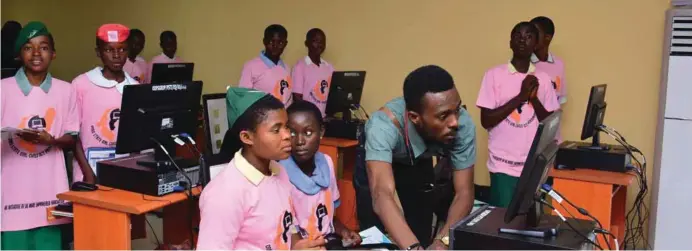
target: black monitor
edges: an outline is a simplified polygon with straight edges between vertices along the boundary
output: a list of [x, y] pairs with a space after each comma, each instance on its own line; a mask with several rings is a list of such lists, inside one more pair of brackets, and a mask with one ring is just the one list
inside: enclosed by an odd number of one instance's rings
[[153, 161], [139, 164], [157, 167], [168, 165], [163, 163], [170, 163], [167, 156], [155, 141], [160, 142], [167, 150], [171, 157], [175, 157], [175, 144], [171, 136], [186, 133], [194, 138], [198, 125], [197, 117], [200, 105], [200, 99], [203, 85], [201, 81], [188, 82], [153, 85], [129, 85], [124, 88], [119, 121], [119, 131], [117, 136], [116, 153], [121, 154], [138, 152], [142, 150], [154, 148], [155, 152]]
[[193, 77], [194, 63], [157, 63], [152, 65], [152, 69], [151, 84], [173, 83], [188, 82], [192, 81]]
[[15, 76], [16, 72], [20, 69], [18, 68], [2, 68], [1, 71], [1, 77], [2, 79], [9, 78]]
[[360, 106], [361, 97], [363, 90], [366, 73], [365, 71], [335, 71], [332, 75], [325, 113], [327, 117], [334, 117], [335, 114], [339, 113], [343, 113], [344, 120], [350, 120], [351, 115], [350, 110], [355, 109]]
[[526, 214], [526, 228], [537, 227], [541, 213], [540, 209], [540, 205], [535, 199], [540, 196], [539, 189], [542, 184], [546, 181], [549, 168], [553, 166], [554, 161], [558, 148], [557, 143], [555, 139], [556, 133], [559, 127], [561, 112], [557, 111], [552, 114], [540, 122], [530, 149], [526, 159], [513, 196], [505, 214], [505, 222], [509, 224], [517, 215]]
[[597, 149], [607, 150], [609, 146], [600, 144], [599, 128], [603, 125], [604, 118], [607, 105], [605, 101], [605, 97], [607, 85], [606, 84], [591, 86], [589, 101], [587, 106], [581, 134], [581, 140], [585, 140], [591, 137], [592, 139], [592, 145], [587, 147], [589, 148], [599, 150]]

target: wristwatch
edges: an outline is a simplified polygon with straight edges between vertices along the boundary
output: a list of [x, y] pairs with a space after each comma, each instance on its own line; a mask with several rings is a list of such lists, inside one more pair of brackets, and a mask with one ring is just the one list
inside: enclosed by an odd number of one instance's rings
[[446, 235], [442, 237], [437, 237], [434, 239], [439, 240], [444, 244], [444, 245], [449, 246], [449, 237], [450, 236]]

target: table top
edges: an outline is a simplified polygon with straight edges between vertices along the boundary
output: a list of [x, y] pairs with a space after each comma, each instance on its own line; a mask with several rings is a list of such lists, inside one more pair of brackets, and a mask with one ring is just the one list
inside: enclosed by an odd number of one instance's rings
[[320, 145], [333, 146], [342, 148], [349, 147], [353, 147], [358, 145], [358, 141], [356, 140], [349, 139], [335, 138], [329, 137], [325, 137], [321, 139], [320, 144]]
[[[93, 191], [71, 191], [63, 193], [57, 195], [57, 198], [73, 202], [75, 204], [82, 204], [132, 214], [143, 214], [187, 199], [187, 192], [174, 193], [159, 197], [146, 195], [138, 193], [98, 185], [99, 190]], [[202, 193], [200, 187], [194, 187], [191, 192], [196, 196]]]
[[598, 183], [618, 185], [627, 186], [631, 184], [636, 177], [635, 173], [631, 171], [624, 173], [605, 171], [589, 169], [561, 170], [552, 168], [549, 173], [550, 177], [582, 181], [593, 182]]

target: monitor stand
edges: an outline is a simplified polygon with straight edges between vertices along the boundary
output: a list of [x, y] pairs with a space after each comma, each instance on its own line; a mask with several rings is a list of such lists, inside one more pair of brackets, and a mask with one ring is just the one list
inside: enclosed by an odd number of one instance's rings
[[596, 128], [594, 134], [592, 137], [592, 143], [591, 145], [579, 146], [576, 148], [588, 150], [602, 151], [606, 151], [610, 150], [611, 147], [609, 145], [600, 143], [600, 131]]
[[535, 201], [529, 209], [524, 218], [524, 223], [523, 228], [519, 229], [503, 228], [499, 228], [499, 232], [503, 233], [519, 235], [528, 237], [543, 238], [549, 238], [557, 235], [558, 231], [558, 225], [546, 224], [541, 224], [542, 209], [540, 211], [541, 204]]

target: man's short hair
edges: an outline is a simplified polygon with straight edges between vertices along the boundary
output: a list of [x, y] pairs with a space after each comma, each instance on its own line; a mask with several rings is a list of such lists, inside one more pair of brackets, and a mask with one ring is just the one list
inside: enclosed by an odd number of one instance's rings
[[422, 109], [422, 101], [424, 96], [428, 93], [437, 93], [446, 91], [455, 88], [453, 78], [447, 71], [440, 67], [435, 65], [428, 65], [419, 68], [410, 73], [405, 80], [403, 89], [406, 106], [407, 109], [413, 111], [421, 113]]

